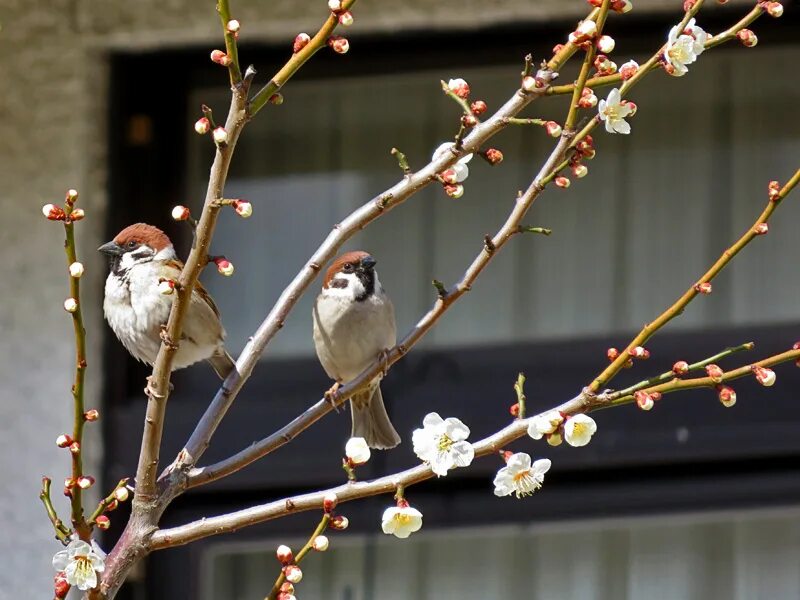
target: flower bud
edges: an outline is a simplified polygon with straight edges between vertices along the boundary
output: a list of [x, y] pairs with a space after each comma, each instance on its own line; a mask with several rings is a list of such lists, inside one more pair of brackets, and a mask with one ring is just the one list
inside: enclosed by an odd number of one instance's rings
[[612, 0], [611, 5], [611, 9], [618, 13], [626, 13], [632, 10], [633, 6], [631, 0]]
[[737, 32], [737, 37], [740, 41], [745, 47], [753, 47], [758, 44], [758, 39], [755, 33], [750, 30], [745, 28]]
[[771, 369], [757, 366], [753, 368], [754, 374], [758, 382], [763, 386], [767, 387], [771, 386], [775, 383], [776, 379], [776, 373]]
[[291, 548], [285, 545], [280, 545], [276, 551], [276, 556], [279, 561], [285, 565], [291, 564], [294, 558]]
[[328, 44], [336, 53], [341, 54], [346, 54], [349, 50], [349, 44], [348, 40], [344, 37], [340, 36], [333, 36], [328, 39]]
[[231, 262], [224, 258], [219, 258], [214, 261], [216, 263], [218, 271], [221, 275], [228, 277], [233, 275], [235, 269]]
[[158, 292], [163, 295], [173, 295], [175, 287], [175, 282], [171, 280], [167, 279], [160, 279], [157, 288]]
[[221, 126], [214, 129], [212, 133], [213, 138], [215, 143], [221, 145], [226, 144], [228, 140], [228, 136], [227, 131]]
[[312, 545], [314, 550], [319, 552], [323, 552], [327, 550], [329, 546], [329, 541], [327, 537], [323, 535], [319, 535], [314, 538]]
[[232, 19], [227, 22], [227, 23], [226, 27], [229, 33], [238, 33], [240, 29], [240, 23], [237, 19]]
[[607, 357], [609, 361], [613, 361], [619, 356], [619, 352], [616, 348], [612, 347], [607, 350]]
[[190, 218], [190, 211], [188, 207], [182, 205], [178, 205], [172, 208], [171, 214], [172, 218], [177, 221], [184, 221]]
[[453, 184], [458, 183], [456, 170], [452, 168], [448, 168], [440, 174], [442, 181], [446, 184]]
[[64, 310], [70, 313], [75, 313], [78, 309], [78, 303], [76, 299], [70, 297], [65, 300], [63, 304]]
[[341, 10], [342, 8], [341, 1], [339, 0], [329, 0], [328, 5], [329, 9], [333, 12], [337, 12]]
[[689, 364], [685, 361], [678, 361], [673, 365], [672, 370], [674, 374], [680, 376], [684, 375], [689, 372]]
[[641, 390], [634, 392], [634, 397], [637, 405], [641, 410], [648, 411], [652, 409], [654, 405], [654, 401], [651, 395]]
[[619, 72], [621, 77], [624, 82], [631, 78], [638, 72], [639, 64], [632, 60], [625, 63], [619, 68]]
[[336, 515], [331, 519], [329, 524], [332, 529], [339, 530], [345, 530], [349, 525], [349, 521], [346, 516], [340, 515]]
[[780, 199], [780, 183], [774, 180], [769, 182], [768, 187], [768, 196], [771, 201], [776, 201]]
[[72, 454], [76, 454], [80, 453], [81, 447], [79, 442], [77, 441], [71, 441], [73, 442], [69, 445], [69, 449]]
[[287, 565], [284, 569], [284, 573], [286, 580], [291, 583], [295, 584], [299, 583], [302, 579], [303, 575], [302, 571], [299, 566], [295, 565]]
[[552, 52], [554, 55], [557, 54], [563, 50], [564, 46], [563, 44], [557, 44], [552, 48]]
[[90, 488], [95, 483], [95, 479], [92, 476], [84, 475], [77, 479], [77, 486], [83, 490]]
[[363, 437], [351, 437], [347, 442], [345, 448], [345, 454], [349, 463], [353, 466], [358, 466], [364, 464], [370, 459], [371, 455], [370, 449]]
[[576, 163], [571, 166], [572, 174], [577, 178], [582, 178], [586, 176], [588, 172], [588, 168], [584, 165], [580, 163]]
[[709, 282], [702, 282], [695, 285], [694, 287], [697, 292], [701, 294], [707, 295], [712, 292], [712, 284]]
[[470, 95], [470, 88], [468, 84], [464, 79], [461, 78], [449, 79], [447, 86], [449, 90], [453, 93], [460, 98], [465, 99]]
[[339, 24], [345, 27], [348, 27], [352, 25], [354, 21], [353, 15], [350, 11], [346, 11], [342, 13], [338, 17]]
[[243, 200], [234, 200], [232, 204], [235, 211], [240, 217], [244, 218], [248, 218], [253, 214], [252, 205], [249, 201]]
[[111, 512], [117, 509], [119, 505], [118, 501], [115, 499], [108, 504], [106, 508], [106, 512]]
[[69, 217], [70, 221], [75, 222], [82, 220], [85, 216], [85, 211], [81, 208], [76, 208], [70, 213]]
[[461, 184], [447, 184], [443, 186], [447, 195], [452, 198], [457, 199], [463, 196], [464, 192], [464, 186]]
[[546, 440], [549, 445], [553, 447], [556, 447], [562, 444], [563, 438], [560, 432], [558, 431], [546, 435]]
[[293, 53], [296, 53], [303, 49], [310, 41], [310, 36], [306, 33], [299, 33], [295, 38], [293, 44]]
[[471, 103], [470, 108], [473, 114], [478, 115], [483, 114], [487, 109], [486, 103], [482, 100], [478, 100]]
[[589, 20], [583, 20], [578, 26], [569, 36], [569, 41], [575, 44], [581, 44], [595, 37], [597, 30], [596, 22]]
[[281, 585], [280, 590], [281, 592], [287, 594], [294, 594], [295, 590], [294, 585], [290, 582], [286, 581]]
[[634, 358], [646, 360], [650, 357], [650, 352], [645, 348], [641, 346], [636, 346], [629, 351], [629, 355]]
[[98, 409], [90, 409], [84, 413], [84, 420], [88, 422], [93, 422], [98, 420], [100, 415]]
[[84, 267], [82, 263], [77, 261], [70, 264], [68, 269], [71, 277], [75, 278], [79, 278], [83, 275], [84, 271]]
[[60, 571], [55, 575], [54, 580], [54, 597], [58, 600], [62, 600], [66, 598], [69, 592], [71, 587], [67, 581], [65, 571]]
[[581, 108], [594, 108], [598, 103], [598, 99], [592, 90], [588, 88], [584, 88], [581, 97], [578, 102], [578, 106]]
[[554, 181], [556, 186], [563, 188], [567, 188], [569, 187], [571, 183], [569, 179], [567, 177], [563, 176], [557, 176]]
[[56, 445], [60, 448], [65, 448], [71, 445], [73, 440], [68, 434], [62, 434], [57, 437], [56, 441]]
[[721, 382], [724, 374], [724, 372], [718, 365], [714, 364], [708, 364], [705, 368], [707, 375], [716, 383]]
[[114, 495], [116, 500], [120, 502], [126, 502], [129, 497], [129, 491], [127, 486], [121, 486], [114, 491]]
[[461, 117], [461, 121], [464, 126], [468, 128], [471, 128], [476, 126], [478, 122], [476, 117], [472, 114], [466, 115], [466, 114]]
[[65, 478], [64, 483], [64, 487], [68, 489], [76, 486], [76, 482], [74, 479], [70, 478]]
[[763, 235], [767, 234], [769, 230], [769, 225], [765, 222], [761, 223], [759, 223], [755, 226], [753, 231], [757, 235]]
[[614, 50], [615, 46], [615, 41], [612, 36], [606, 35], [602, 35], [597, 41], [596, 45], [598, 50], [605, 54], [609, 54]]
[[484, 155], [486, 159], [491, 165], [495, 165], [501, 163], [504, 157], [503, 154], [500, 150], [494, 148], [490, 148], [486, 150]]
[[95, 519], [95, 523], [100, 530], [106, 530], [110, 528], [111, 522], [108, 516], [104, 515], [100, 515]]
[[523, 90], [527, 92], [531, 92], [535, 90], [539, 87], [537, 82], [534, 77], [529, 75], [530, 76], [525, 76], [522, 80], [521, 86]]
[[649, 393], [653, 401], [656, 402], [660, 401], [662, 397], [662, 393], [657, 391], [654, 391]]
[[722, 385], [717, 387], [718, 393], [718, 397], [721, 403], [727, 408], [732, 407], [736, 402], [736, 394], [732, 387]]
[[197, 134], [203, 135], [207, 133], [210, 129], [210, 123], [209, 119], [205, 117], [200, 117], [195, 123], [194, 128]]
[[634, 102], [630, 101], [623, 101], [623, 102], [630, 110], [628, 117], [633, 117], [636, 113], [638, 109], [637, 105]]
[[338, 498], [335, 493], [326, 493], [323, 499], [323, 509], [325, 513], [329, 513], [334, 510], [338, 503]]
[[562, 128], [557, 122], [553, 121], [547, 121], [544, 126], [547, 134], [551, 137], [556, 138], [560, 137], [562, 133]]
[[47, 204], [42, 207], [42, 212], [45, 217], [50, 220], [64, 220], [65, 216], [64, 210], [59, 206], [52, 204]]
[[779, 2], [766, 2], [766, 9], [769, 15], [775, 18], [782, 17], [784, 9], [782, 4]]
[[218, 49], [214, 49], [210, 54], [210, 58], [213, 62], [227, 67], [231, 62], [230, 57], [223, 51]]
[[284, 100], [284, 95], [278, 92], [274, 94], [269, 98], [268, 102], [273, 105], [279, 106], [283, 104]]

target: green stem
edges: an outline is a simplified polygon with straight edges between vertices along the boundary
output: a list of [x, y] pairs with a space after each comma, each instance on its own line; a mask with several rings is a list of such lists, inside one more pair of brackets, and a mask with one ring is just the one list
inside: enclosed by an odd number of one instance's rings
[[[303, 547], [295, 557], [294, 564], [299, 564], [304, 559], [308, 552], [312, 549], [315, 538], [323, 533], [327, 529], [331, 516], [326, 512], [317, 527]], [[269, 594], [266, 596], [265, 600], [275, 600], [280, 591], [281, 587], [286, 580], [283, 569], [275, 582]]]
[[58, 540], [67, 545], [72, 531], [67, 527], [64, 524], [58, 516], [56, 511], [52, 503], [50, 492], [51, 486], [51, 480], [46, 477], [42, 477], [42, 489], [39, 497], [43, 504], [54, 529], [55, 534]]
[[242, 77], [238, 54], [238, 47], [235, 33], [229, 31], [227, 26], [231, 18], [230, 8], [228, 0], [218, 0], [216, 8], [220, 18], [224, 34], [227, 55], [230, 59], [230, 63], [228, 66], [231, 84], [234, 87], [241, 83]]

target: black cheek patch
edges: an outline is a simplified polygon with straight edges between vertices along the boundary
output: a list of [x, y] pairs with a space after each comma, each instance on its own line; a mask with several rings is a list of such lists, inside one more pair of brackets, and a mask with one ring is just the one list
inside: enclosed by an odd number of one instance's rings
[[349, 284], [348, 280], [341, 278], [333, 278], [329, 283], [329, 288], [342, 289], [347, 288]]

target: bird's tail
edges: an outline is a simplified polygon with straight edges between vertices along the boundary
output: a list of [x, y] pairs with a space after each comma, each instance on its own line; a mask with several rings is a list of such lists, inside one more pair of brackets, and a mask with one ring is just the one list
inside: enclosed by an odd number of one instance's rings
[[230, 373], [235, 369], [235, 362], [225, 349], [220, 349], [219, 353], [213, 355], [206, 360], [212, 367], [218, 376], [224, 381]]
[[375, 449], [389, 449], [398, 445], [401, 441], [400, 437], [394, 428], [385, 409], [381, 391], [379, 386], [375, 386], [374, 389], [369, 389], [354, 395], [351, 399], [352, 431], [351, 437], [363, 437], [368, 446]]

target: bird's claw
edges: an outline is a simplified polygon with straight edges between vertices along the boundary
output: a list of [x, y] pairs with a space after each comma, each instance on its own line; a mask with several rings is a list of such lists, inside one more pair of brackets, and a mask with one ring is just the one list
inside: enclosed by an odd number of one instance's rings
[[333, 408], [338, 414], [340, 408], [335, 404], [336, 397], [335, 397], [338, 390], [341, 386], [341, 383], [337, 381], [324, 393], [324, 399], [331, 404]]

